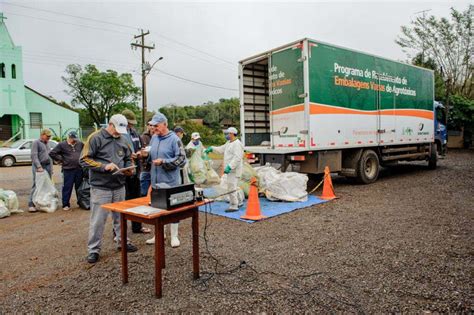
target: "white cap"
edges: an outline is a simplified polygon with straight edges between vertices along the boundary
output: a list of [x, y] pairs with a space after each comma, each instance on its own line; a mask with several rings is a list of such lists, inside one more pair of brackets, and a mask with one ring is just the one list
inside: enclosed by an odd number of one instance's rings
[[193, 132], [191, 135], [191, 139], [196, 140], [201, 138], [199, 132]]
[[127, 133], [127, 129], [128, 123], [127, 119], [124, 115], [120, 114], [114, 114], [110, 119], [109, 124], [113, 124], [118, 133], [122, 134], [126, 134]]
[[228, 129], [223, 132], [227, 134], [231, 133], [236, 135], [238, 134], [238, 130], [237, 129], [233, 127], [229, 127]]

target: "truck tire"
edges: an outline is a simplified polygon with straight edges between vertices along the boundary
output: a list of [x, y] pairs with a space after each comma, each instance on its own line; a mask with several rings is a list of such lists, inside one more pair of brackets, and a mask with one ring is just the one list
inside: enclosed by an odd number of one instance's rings
[[437, 167], [437, 144], [432, 142], [430, 150], [430, 155], [428, 161], [428, 169], [433, 170], [435, 170]]
[[10, 167], [14, 165], [15, 163], [16, 162], [14, 157], [12, 156], [4, 156], [1, 161], [1, 165], [5, 167]]
[[380, 165], [378, 155], [372, 150], [365, 150], [362, 154], [357, 164], [357, 178], [358, 182], [364, 184], [368, 184], [372, 183], [376, 181], [378, 177], [380, 169]]

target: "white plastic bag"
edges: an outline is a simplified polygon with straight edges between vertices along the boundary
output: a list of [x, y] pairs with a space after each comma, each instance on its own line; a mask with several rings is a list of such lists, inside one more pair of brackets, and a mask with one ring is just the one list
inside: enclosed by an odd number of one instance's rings
[[51, 213], [57, 210], [59, 200], [58, 197], [58, 192], [54, 186], [49, 175], [46, 171], [41, 172], [37, 172], [35, 182], [36, 186], [35, 191], [33, 195], [33, 202], [38, 209], [45, 212]]
[[7, 217], [11, 215], [11, 213], [7, 207], [4, 201], [0, 199], [0, 218], [2, 218]]
[[294, 202], [297, 201], [307, 201], [307, 190], [306, 192], [308, 178], [307, 175], [294, 172], [285, 172], [283, 173], [270, 166], [255, 167], [255, 169], [259, 178], [259, 188], [264, 191], [267, 199], [274, 201], [277, 200]]
[[[216, 199], [216, 201], [224, 201], [229, 202], [229, 194], [226, 193], [228, 192], [227, 185], [227, 179], [226, 181], [227, 174], [224, 174], [221, 179], [221, 181], [219, 185], [213, 186], [211, 187], [213, 191], [213, 195], [209, 196], [209, 198]], [[240, 187], [237, 187], [237, 193], [238, 203], [241, 204], [243, 203], [245, 199], [245, 195], [243, 191]], [[217, 197], [215, 196], [221, 196], [219, 197], [215, 198]]]
[[15, 192], [11, 190], [6, 190], [0, 189], [0, 200], [4, 200], [3, 201], [10, 212], [15, 213], [13, 212], [18, 212], [19, 206], [19, 204], [17, 196]]

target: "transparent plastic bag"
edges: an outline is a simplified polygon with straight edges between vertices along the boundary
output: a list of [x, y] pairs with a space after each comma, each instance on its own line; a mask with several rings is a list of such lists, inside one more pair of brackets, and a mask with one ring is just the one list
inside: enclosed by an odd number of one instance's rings
[[2, 218], [7, 217], [11, 215], [11, 213], [7, 207], [4, 201], [2, 200], [0, 200], [0, 218]]
[[207, 168], [204, 161], [197, 150], [192, 154], [190, 161], [189, 162], [189, 168], [190, 172], [189, 176], [192, 181], [196, 184], [202, 184], [206, 181], [207, 169]]
[[306, 201], [308, 196], [306, 189], [308, 179], [307, 175], [294, 172], [281, 172], [270, 166], [264, 166], [262, 167], [255, 168], [260, 180], [260, 188], [265, 194], [268, 199], [274, 201], [278, 200], [291, 202]]
[[35, 191], [33, 195], [33, 202], [38, 209], [45, 212], [51, 213], [57, 210], [58, 205], [59, 201], [58, 196], [58, 192], [54, 186], [52, 181], [47, 171], [37, 172], [35, 182], [36, 186]]
[[13, 213], [18, 212], [22, 212], [20, 211], [19, 210], [19, 202], [17, 196], [15, 192], [11, 190], [6, 190], [0, 189], [0, 200], [2, 200], [9, 211]]
[[242, 175], [239, 181], [238, 185], [242, 190], [244, 193], [245, 197], [248, 197], [250, 188], [250, 181], [252, 178], [256, 178], [257, 182], [257, 186], [259, 186], [259, 177], [257, 173], [253, 167], [246, 161], [244, 161], [242, 169]]
[[217, 173], [213, 168], [213, 164], [211, 158], [210, 160], [206, 154], [203, 159], [205, 164], [206, 170], [206, 180], [205, 182], [206, 186], [216, 185], [220, 184], [221, 180], [221, 179]]

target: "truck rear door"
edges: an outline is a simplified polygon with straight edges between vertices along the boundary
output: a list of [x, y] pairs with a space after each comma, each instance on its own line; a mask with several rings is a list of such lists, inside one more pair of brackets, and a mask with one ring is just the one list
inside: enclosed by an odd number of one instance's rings
[[306, 147], [308, 143], [308, 122], [305, 103], [304, 74], [305, 48], [304, 41], [272, 53], [270, 59], [269, 71], [270, 87], [271, 141], [273, 147]]

